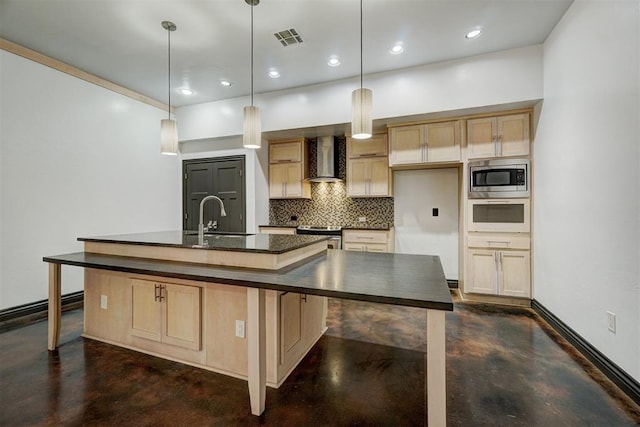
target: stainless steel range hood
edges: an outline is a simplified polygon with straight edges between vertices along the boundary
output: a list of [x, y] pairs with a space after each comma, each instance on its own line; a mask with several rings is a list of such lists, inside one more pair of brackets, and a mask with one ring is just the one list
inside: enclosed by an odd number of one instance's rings
[[314, 182], [330, 182], [343, 181], [338, 177], [339, 167], [339, 146], [334, 137], [332, 136], [317, 137], [317, 162], [315, 171], [311, 173], [315, 173], [315, 175], [310, 178], [309, 181]]

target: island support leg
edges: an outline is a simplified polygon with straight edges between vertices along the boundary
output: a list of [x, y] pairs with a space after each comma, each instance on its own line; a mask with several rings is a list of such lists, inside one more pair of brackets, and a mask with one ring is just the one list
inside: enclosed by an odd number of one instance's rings
[[446, 384], [445, 315], [444, 311], [438, 310], [427, 309], [427, 332], [426, 377], [427, 409], [427, 425], [433, 427], [442, 426], [446, 426]]
[[48, 307], [48, 350], [53, 351], [58, 347], [60, 333], [61, 315], [61, 264], [49, 263], [49, 284]]
[[247, 288], [247, 321], [248, 357], [248, 384], [250, 399], [251, 413], [258, 416], [262, 414], [265, 408], [266, 388], [266, 336], [265, 301], [265, 290], [256, 288]]

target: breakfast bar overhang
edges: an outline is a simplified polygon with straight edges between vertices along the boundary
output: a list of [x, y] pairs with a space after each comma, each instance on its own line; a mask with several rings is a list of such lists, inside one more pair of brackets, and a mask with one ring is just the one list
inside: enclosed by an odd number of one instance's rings
[[438, 256], [356, 252], [332, 250], [324, 250], [287, 266], [272, 270], [215, 265], [88, 252], [79, 252], [42, 258], [49, 264], [49, 328], [48, 349], [55, 350], [58, 346], [61, 316], [61, 265], [67, 265], [93, 269], [245, 287], [247, 291], [247, 315], [248, 383], [252, 414], [259, 415], [265, 410], [266, 383], [265, 290], [271, 290], [405, 306], [425, 308], [427, 339], [426, 366], [427, 424], [433, 426], [446, 425], [445, 336], [445, 311], [453, 311], [453, 304], [440, 261]]

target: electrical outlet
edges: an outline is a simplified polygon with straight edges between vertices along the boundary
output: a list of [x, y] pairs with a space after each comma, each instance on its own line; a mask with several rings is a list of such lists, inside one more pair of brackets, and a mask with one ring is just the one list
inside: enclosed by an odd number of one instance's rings
[[358, 221], [361, 222], [365, 222], [367, 221], [367, 217], [363, 216], [359, 217], [358, 216]]
[[241, 338], [245, 338], [245, 322], [242, 320], [236, 320], [235, 327], [235, 336]]
[[101, 295], [100, 304], [101, 309], [107, 309], [108, 307], [108, 299], [107, 295]]
[[608, 330], [614, 333], [616, 332], [616, 315], [612, 312], [608, 311], [606, 312], [607, 316], [607, 320]]

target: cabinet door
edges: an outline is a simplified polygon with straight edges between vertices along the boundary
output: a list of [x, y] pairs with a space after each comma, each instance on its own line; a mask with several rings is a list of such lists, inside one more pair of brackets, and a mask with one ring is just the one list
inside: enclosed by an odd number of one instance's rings
[[389, 156], [389, 166], [421, 163], [424, 161], [424, 125], [416, 125], [414, 126], [407, 126], [392, 128], [390, 129], [389, 140], [390, 151]]
[[302, 146], [303, 142], [299, 141], [294, 142], [280, 143], [269, 143], [269, 163], [302, 162]]
[[479, 158], [496, 157], [496, 149], [495, 149], [497, 137], [497, 120], [493, 118], [468, 119], [467, 126], [467, 159]]
[[367, 194], [371, 196], [390, 196], [390, 176], [387, 158], [367, 158], [368, 168], [368, 190]]
[[162, 339], [165, 343], [195, 350], [200, 350], [201, 346], [201, 288], [193, 286], [189, 286], [170, 284], [164, 284], [162, 291], [163, 320]]
[[349, 197], [358, 196], [363, 196], [367, 195], [367, 159], [349, 159], [347, 166], [347, 194]]
[[287, 169], [287, 164], [276, 164], [274, 165], [270, 165], [269, 170], [269, 192], [270, 198], [281, 198], [285, 196], [285, 185]]
[[295, 357], [299, 347], [302, 345], [303, 317], [303, 305], [302, 295], [297, 293], [286, 292], [279, 295], [280, 303], [280, 364], [286, 364]]
[[344, 250], [355, 251], [362, 251], [360, 252], [366, 251], [366, 248], [364, 244], [346, 242], [345, 244], [344, 242], [343, 248]]
[[369, 243], [371, 244], [366, 244], [366, 249], [365, 247], [366, 252], [374, 252], [385, 253], [389, 252], [389, 249], [387, 244], [381, 244]]
[[468, 269], [468, 275], [465, 285], [465, 292], [489, 294], [498, 295], [497, 278], [496, 252], [491, 250], [469, 250], [467, 259]]
[[426, 159], [427, 162], [435, 162], [460, 161], [460, 133], [458, 121], [450, 121], [452, 122], [436, 123], [425, 125], [426, 141], [427, 152]]
[[502, 251], [498, 253], [500, 267], [499, 278], [499, 293], [506, 296], [523, 297], [529, 298], [531, 293], [530, 290], [530, 251]]
[[368, 157], [375, 156], [387, 156], [388, 151], [387, 134], [374, 134], [370, 139], [357, 139], [349, 138], [347, 142], [347, 154], [348, 158]]
[[303, 197], [302, 167], [302, 163], [293, 163], [289, 164], [281, 165], [286, 169], [285, 178], [285, 194], [283, 194], [287, 197]]
[[162, 335], [162, 303], [157, 299], [158, 292], [157, 288], [158, 284], [154, 282], [138, 280], [132, 279], [132, 312], [131, 335], [156, 341], [161, 341]]
[[498, 133], [498, 140], [500, 148], [499, 156], [529, 156], [529, 150], [530, 135], [529, 126], [529, 114], [519, 114], [507, 116], [498, 117], [497, 121]]

